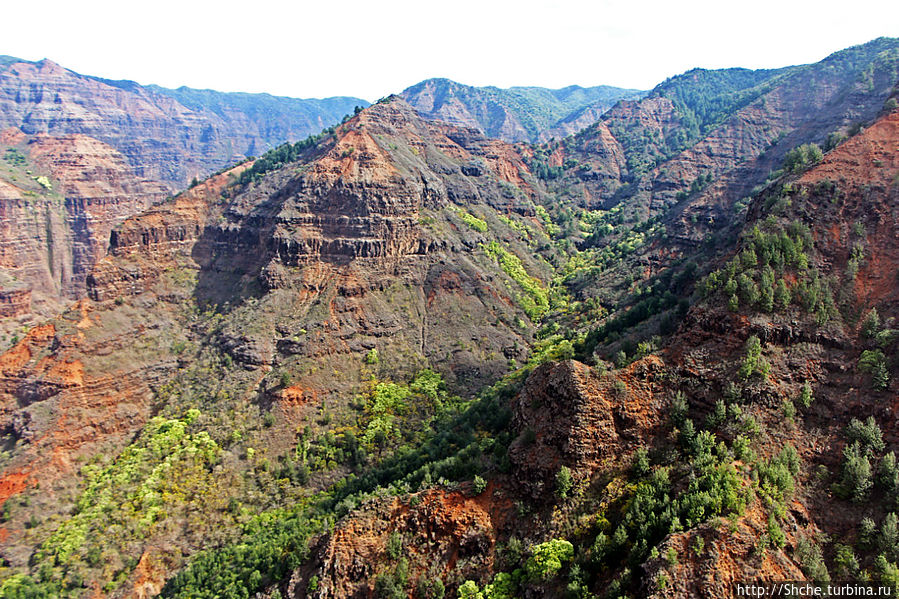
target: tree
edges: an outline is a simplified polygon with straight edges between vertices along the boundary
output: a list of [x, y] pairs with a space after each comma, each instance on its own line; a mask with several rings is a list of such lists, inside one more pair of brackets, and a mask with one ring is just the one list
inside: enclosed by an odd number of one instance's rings
[[791, 300], [791, 294], [786, 284], [785, 280], [781, 278], [778, 282], [774, 292], [774, 303], [780, 308], [784, 310], [789, 307]]
[[555, 478], [556, 482], [556, 493], [559, 498], [563, 498], [567, 497], [573, 486], [571, 471], [567, 466], [562, 466], [557, 473]]
[[880, 319], [876, 308], [872, 308], [863, 321], [861, 328], [862, 335], [866, 338], [873, 338], [877, 333], [880, 327]]
[[873, 484], [872, 471], [870, 460], [860, 444], [857, 442], [847, 446], [844, 450], [843, 472], [841, 486], [843, 496], [851, 497], [854, 501], [859, 502], [865, 499]]
[[365, 357], [365, 364], [370, 365], [377, 365], [379, 362], [379, 353], [376, 348], [372, 348], [367, 353]]
[[882, 351], [878, 350], [864, 350], [860, 358], [858, 365], [860, 371], [871, 374], [872, 378], [872, 385], [875, 389], [884, 390], [889, 386], [890, 375], [886, 365], [886, 360]]
[[476, 582], [467, 579], [458, 589], [458, 599], [483, 599], [483, 596], [480, 591]]
[[530, 578], [536, 580], [544, 580], [555, 576], [562, 569], [563, 565], [574, 557], [574, 547], [569, 541], [562, 539], [553, 539], [535, 546], [533, 555], [527, 561], [525, 567], [527, 573]]
[[850, 443], [857, 442], [863, 446], [879, 453], [885, 449], [885, 443], [882, 437], [882, 431], [872, 415], [863, 422], [853, 417], [845, 431], [847, 439]]
[[739, 373], [741, 378], [747, 379], [754, 375], [759, 375], [766, 377], [770, 369], [770, 365], [761, 356], [761, 343], [758, 337], [754, 335], [747, 340], [745, 346], [746, 354], [740, 368]]

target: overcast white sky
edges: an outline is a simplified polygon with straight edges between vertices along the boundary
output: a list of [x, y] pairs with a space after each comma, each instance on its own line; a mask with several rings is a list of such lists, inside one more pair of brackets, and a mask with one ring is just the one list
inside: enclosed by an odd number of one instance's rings
[[593, 2], [516, 0], [458, 0], [451, 2], [420, 0], [277, 2], [268, 0], [218, 1], [22, 1], [5, 2], [0, 12], [4, 23], [0, 53], [31, 60], [47, 58], [81, 73], [116, 79], [131, 79], [140, 83], [268, 93], [299, 97], [349, 95], [374, 100], [430, 77], [446, 77], [472, 85], [537, 85], [555, 88], [573, 84], [586, 86], [602, 84], [647, 89], [669, 77], [694, 67], [731, 67], [768, 68], [818, 61], [834, 51], [882, 36], [899, 36], [899, 2], [888, 0], [819, 1], [767, 0], [736, 2], [725, 0], [598, 0]]

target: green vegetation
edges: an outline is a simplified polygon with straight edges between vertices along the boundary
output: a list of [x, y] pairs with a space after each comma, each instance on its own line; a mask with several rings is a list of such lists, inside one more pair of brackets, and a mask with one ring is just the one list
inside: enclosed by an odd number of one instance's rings
[[534, 548], [532, 556], [526, 561], [525, 570], [529, 578], [537, 580], [544, 580], [556, 576], [560, 571], [565, 563], [569, 562], [574, 557], [574, 547], [570, 542], [564, 539], [552, 539], [552, 540], [539, 544]]
[[858, 367], [860, 371], [871, 375], [871, 383], [873, 388], [879, 390], [885, 390], [889, 386], [890, 374], [886, 364], [886, 360], [885, 356], [881, 350], [864, 350], [859, 358]]
[[238, 179], [239, 184], [243, 185], [261, 179], [266, 173], [276, 170], [305, 156], [311, 149], [315, 148], [323, 141], [334, 134], [336, 127], [330, 127], [316, 135], [311, 135], [305, 139], [292, 144], [286, 143], [266, 152], [260, 157], [255, 159], [252, 166], [241, 173]]
[[[688, 461], [676, 469], [666, 466], [654, 468], [650, 475], [637, 482], [625, 503], [620, 522], [609, 535], [602, 531], [596, 536], [591, 553], [595, 566], [606, 568], [623, 560], [632, 565], [640, 564], [657, 544], [669, 533], [692, 528], [709, 519], [720, 515], [741, 514], [749, 499], [741, 477], [726, 451], [722, 452], [716, 444], [714, 435], [707, 431], [686, 434], [682, 433], [684, 455]], [[673, 476], [684, 482], [675, 489], [672, 485]]]
[[819, 162], [823, 159], [823, 153], [820, 147], [815, 144], [804, 144], [787, 152], [784, 159], [783, 169], [788, 172], [797, 173], [802, 171]]
[[559, 498], [564, 498], [568, 496], [573, 486], [573, 481], [571, 471], [567, 466], [561, 466], [555, 477], [556, 487], [556, 493]]
[[86, 571], [104, 561], [109, 565], [104, 571], [104, 586], [112, 591], [129, 575], [134, 565], [125, 556], [129, 539], [146, 536], [155, 527], [162, 526], [167, 518], [214, 493], [215, 485], [210, 469], [217, 459], [220, 449], [205, 431], [191, 432], [192, 425], [201, 416], [198, 410], [191, 410], [181, 419], [156, 418], [150, 421], [139, 438], [108, 466], [87, 465], [81, 470], [88, 483], [75, 505], [74, 511], [40, 547], [34, 556], [40, 565], [36, 581], [18, 579], [26, 587], [31, 585], [45, 596], [79, 595]]
[[530, 276], [524, 268], [520, 259], [495, 241], [481, 245], [487, 255], [496, 260], [502, 269], [521, 289], [522, 293], [516, 294], [516, 300], [531, 320], [537, 322], [549, 309], [549, 297], [546, 289], [540, 280]]
[[809, 408], [814, 400], [810, 384], [808, 382], [804, 383], [799, 396], [797, 399], [798, 403], [805, 408]]
[[376, 365], [380, 363], [379, 353], [376, 348], [371, 348], [366, 354], [364, 360], [365, 364], [370, 365]]
[[328, 522], [324, 508], [310, 503], [304, 503], [290, 508], [270, 511], [255, 517], [242, 528], [240, 541], [218, 549], [201, 552], [193, 557], [188, 568], [180, 572], [168, 582], [162, 592], [162, 597], [181, 597], [195, 599], [228, 599], [247, 598], [266, 584], [280, 579], [303, 562], [309, 554], [308, 543], [312, 535], [323, 531]]
[[475, 216], [463, 209], [456, 207], [455, 212], [462, 220], [462, 221], [472, 229], [485, 234], [488, 230], [488, 226], [487, 222]]
[[15, 148], [9, 148], [5, 150], [3, 158], [9, 164], [16, 167], [22, 167], [26, 165], [27, 159], [25, 155]]
[[766, 360], [761, 355], [761, 344], [759, 338], [753, 335], [747, 341], [745, 345], [746, 354], [740, 367], [739, 374], [740, 378], [747, 379], [756, 376], [763, 378], [767, 377], [770, 370], [770, 366]]
[[[755, 225], [744, 239], [743, 248], [725, 267], [709, 274], [699, 286], [706, 298], [717, 295], [727, 299], [734, 311], [740, 306], [747, 306], [763, 312], [782, 312], [795, 305], [816, 315], [821, 325], [838, 315], [830, 282], [823, 279], [817, 270], [809, 268], [808, 252], [813, 248], [811, 232], [807, 226], [795, 220], [785, 229], [768, 219], [761, 226]], [[787, 275], [796, 283], [787, 284]]]

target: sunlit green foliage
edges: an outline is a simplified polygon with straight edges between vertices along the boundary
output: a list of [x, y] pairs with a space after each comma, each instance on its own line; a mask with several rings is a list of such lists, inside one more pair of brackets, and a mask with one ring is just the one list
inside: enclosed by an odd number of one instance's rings
[[565, 563], [569, 562], [574, 557], [574, 549], [572, 544], [564, 539], [553, 539], [535, 546], [532, 555], [526, 562], [525, 569], [530, 579], [541, 580], [550, 578], [559, 573]]
[[[214, 480], [210, 472], [211, 465], [217, 460], [220, 449], [205, 431], [191, 432], [191, 426], [201, 414], [196, 410], [190, 410], [180, 419], [152, 418], [136, 441], [108, 466], [87, 465], [81, 470], [87, 481], [86, 487], [75, 504], [74, 512], [37, 550], [35, 558], [40, 565], [37, 581], [32, 581], [49, 596], [79, 589], [85, 568], [98, 565], [102, 555], [125, 554], [124, 539], [146, 536], [180, 504], [201, 500], [207, 494], [213, 493]], [[110, 571], [104, 583], [111, 591], [131, 571], [127, 565], [116, 577]], [[113, 530], [119, 530], [119, 535], [109, 534]]]
[[754, 335], [747, 340], [745, 347], [745, 356], [741, 364], [739, 371], [740, 378], [748, 379], [754, 376], [758, 376], [763, 378], [767, 376], [770, 370], [770, 365], [761, 355], [761, 343], [758, 337]]
[[[837, 313], [830, 284], [814, 269], [809, 269], [807, 252], [813, 248], [811, 232], [806, 225], [794, 221], [784, 230], [767, 222], [761, 227], [756, 224], [745, 238], [743, 250], [723, 268], [710, 273], [699, 286], [706, 298], [721, 293], [731, 304], [734, 312], [740, 304], [765, 312], [785, 311], [791, 304], [796, 304], [808, 311], [816, 314], [822, 322], [834, 317]], [[784, 278], [785, 273], [791, 273], [797, 282], [791, 287]]]
[[481, 245], [487, 255], [496, 260], [502, 269], [521, 289], [522, 293], [516, 293], [516, 300], [531, 320], [536, 321], [549, 310], [549, 299], [547, 290], [540, 280], [529, 275], [525, 269], [520, 259], [495, 241]]
[[462, 208], [455, 208], [455, 212], [464, 223], [472, 229], [485, 234], [488, 230], [488, 225], [485, 220], [481, 219]]
[[308, 542], [312, 535], [321, 532], [328, 522], [321, 509], [309, 504], [301, 504], [290, 508], [275, 510], [261, 514], [243, 526], [241, 542], [228, 545], [222, 548], [202, 552], [194, 556], [188, 567], [180, 572], [167, 583], [161, 594], [165, 597], [179, 597], [195, 599], [246, 599], [272, 581], [279, 580], [303, 562], [309, 554]]

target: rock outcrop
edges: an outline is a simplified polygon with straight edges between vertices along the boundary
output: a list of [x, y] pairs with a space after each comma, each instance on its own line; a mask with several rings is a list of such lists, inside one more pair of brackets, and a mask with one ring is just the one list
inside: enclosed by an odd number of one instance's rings
[[84, 297], [86, 277], [97, 260], [105, 255], [113, 227], [125, 219], [142, 211], [166, 196], [162, 186], [138, 177], [122, 155], [111, 147], [95, 139], [79, 134], [56, 137], [41, 135], [28, 137], [17, 130], [6, 130], [3, 141], [10, 142], [4, 149], [5, 170], [0, 175], [7, 180], [7, 192], [0, 197], [0, 263], [3, 267], [4, 287], [7, 291], [31, 291], [35, 312], [45, 316], [55, 313], [65, 301]]
[[655, 379], [664, 369], [663, 363], [655, 357], [634, 363], [620, 378], [611, 375], [600, 377], [588, 366], [572, 360], [546, 364], [538, 368], [529, 376], [523, 390], [513, 403], [513, 426], [519, 436], [509, 449], [514, 478], [522, 487], [523, 493], [535, 499], [553, 497], [556, 473], [564, 466], [570, 469], [576, 482], [588, 481], [600, 469], [610, 469], [621, 464], [622, 459], [654, 436], [662, 418], [663, 399], [654, 397], [660, 390]]

